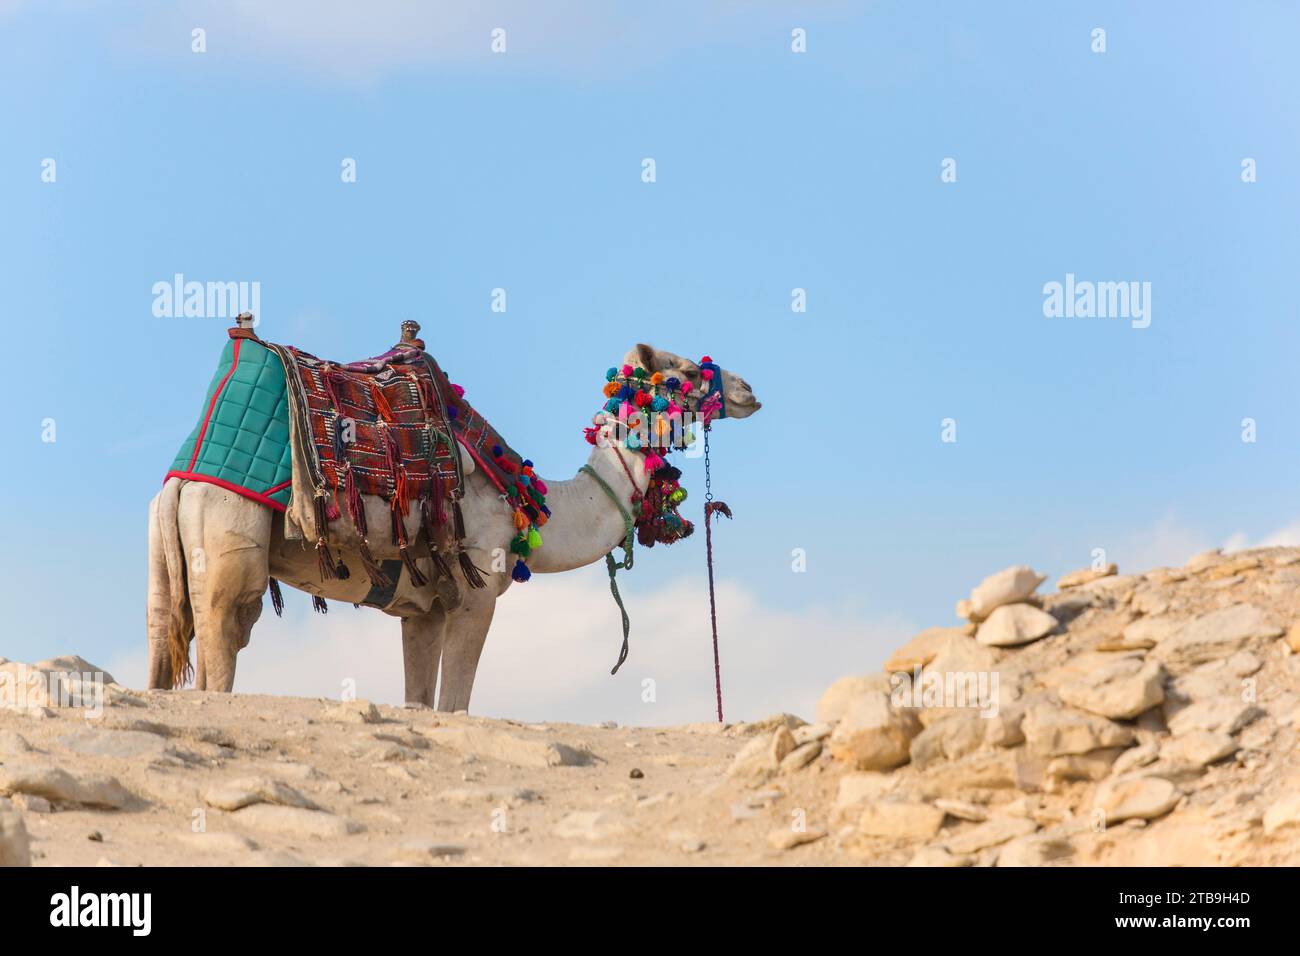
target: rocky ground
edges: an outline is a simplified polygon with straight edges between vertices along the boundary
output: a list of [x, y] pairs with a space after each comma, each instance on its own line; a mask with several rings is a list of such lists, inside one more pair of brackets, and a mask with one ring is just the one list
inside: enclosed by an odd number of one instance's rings
[[0, 865], [464, 865], [468, 864], [1271, 865], [1300, 863], [1300, 625], [1300, 549], [1195, 556], [1185, 567], [1121, 577], [1112, 566], [1067, 574], [1054, 593], [1038, 595], [1042, 579], [1029, 568], [1009, 568], [982, 582], [957, 608], [961, 626], [929, 629], [894, 653], [881, 672], [843, 678], [827, 691], [811, 724], [789, 714], [750, 724], [640, 728], [537, 725], [347, 702], [193, 692], [143, 692], [82, 682], [67, 674], [97, 669], [76, 657], [29, 665], [0, 661], [0, 803]]

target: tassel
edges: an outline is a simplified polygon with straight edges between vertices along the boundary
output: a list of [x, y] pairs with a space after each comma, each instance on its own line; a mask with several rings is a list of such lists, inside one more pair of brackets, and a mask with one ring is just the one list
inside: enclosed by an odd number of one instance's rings
[[407, 547], [404, 543], [399, 549], [401, 558], [408, 571], [409, 577], [412, 583], [416, 587], [423, 587], [429, 582], [419, 569], [416, 562], [409, 552]]
[[359, 549], [363, 566], [372, 584], [381, 589], [389, 589], [393, 584], [374, 557], [368, 546], [368, 542], [363, 539]]
[[450, 578], [452, 574], [451, 568], [443, 557], [435, 547], [430, 542], [429, 549], [429, 554], [437, 574], [442, 577]]
[[313, 609], [318, 613], [324, 614], [328, 614], [328, 607], [324, 599], [320, 595], [315, 595], [312, 600]]
[[521, 559], [517, 559], [511, 574], [513, 580], [520, 583], [526, 583], [531, 577], [531, 572], [525, 562]]
[[356, 478], [350, 465], [344, 474], [345, 484], [345, 499], [349, 515], [359, 536], [364, 539], [368, 533], [364, 507]]
[[431, 493], [424, 503], [430, 510], [433, 523], [441, 526], [447, 522], [447, 516], [443, 507], [443, 502], [445, 495], [445, 491], [441, 477], [435, 467], [431, 480]]
[[273, 577], [269, 578], [269, 590], [272, 607], [277, 617], [282, 616], [283, 606], [284, 606], [283, 597], [278, 580]]
[[336, 569], [328, 550], [324, 537], [319, 537], [316, 546], [318, 562], [318, 568], [322, 581], [333, 579], [336, 575]]
[[480, 572], [475, 566], [466, 551], [460, 550], [458, 557], [458, 561], [463, 576], [468, 584], [474, 588], [482, 588], [486, 587], [486, 583], [481, 576]]

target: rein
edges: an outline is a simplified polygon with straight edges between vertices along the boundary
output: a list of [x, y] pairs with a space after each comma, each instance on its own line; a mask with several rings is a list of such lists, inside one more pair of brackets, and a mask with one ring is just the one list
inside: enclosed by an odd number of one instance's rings
[[[622, 617], [623, 639], [618, 659], [611, 671], [611, 675], [616, 674], [628, 656], [629, 646], [630, 619], [623, 602], [616, 580], [616, 573], [621, 564], [622, 570], [630, 570], [633, 566], [633, 560], [635, 536], [635, 521], [631, 514], [611, 487], [591, 466], [585, 464], [579, 469], [593, 478], [619, 510], [625, 524], [624, 557], [621, 563], [614, 558], [612, 548], [605, 556], [610, 589]], [[622, 461], [622, 456], [615, 450], [615, 455]]]

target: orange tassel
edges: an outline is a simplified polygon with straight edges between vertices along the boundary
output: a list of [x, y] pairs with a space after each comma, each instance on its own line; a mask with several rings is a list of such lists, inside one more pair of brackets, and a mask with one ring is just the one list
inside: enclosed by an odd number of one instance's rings
[[526, 529], [528, 522], [527, 516], [522, 511], [516, 510], [513, 515], [515, 528], [518, 530]]

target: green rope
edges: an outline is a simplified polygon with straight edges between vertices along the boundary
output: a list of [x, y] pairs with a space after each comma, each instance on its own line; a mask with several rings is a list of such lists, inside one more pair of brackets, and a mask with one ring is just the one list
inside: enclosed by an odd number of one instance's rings
[[[619, 510], [625, 524], [624, 557], [621, 566], [624, 570], [630, 570], [633, 565], [633, 550], [635, 539], [635, 521], [631, 514], [607, 482], [593, 469], [588, 465], [584, 465], [579, 469], [593, 478]], [[610, 673], [615, 675], [628, 656], [630, 620], [619, 591], [616, 579], [616, 573], [621, 564], [614, 558], [612, 548], [605, 556], [611, 592], [622, 617], [623, 641], [618, 660]]]

